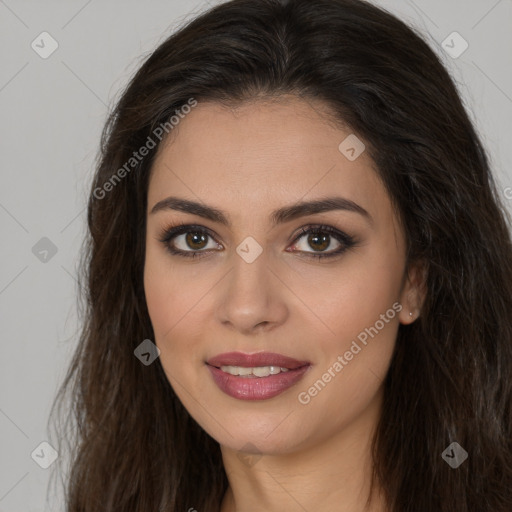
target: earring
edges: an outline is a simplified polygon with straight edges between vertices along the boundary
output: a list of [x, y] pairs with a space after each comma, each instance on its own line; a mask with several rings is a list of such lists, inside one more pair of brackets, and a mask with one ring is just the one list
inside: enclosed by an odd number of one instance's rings
[[413, 313], [411, 312], [408, 313], [410, 314], [408, 315], [413, 316]]

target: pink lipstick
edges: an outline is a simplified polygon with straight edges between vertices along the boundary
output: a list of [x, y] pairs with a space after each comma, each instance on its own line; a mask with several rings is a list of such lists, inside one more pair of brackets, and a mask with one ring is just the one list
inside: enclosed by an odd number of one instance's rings
[[208, 360], [206, 364], [217, 386], [225, 393], [234, 398], [245, 400], [262, 400], [271, 398], [278, 395], [288, 389], [300, 380], [311, 366], [310, 362], [297, 360], [280, 354], [265, 352], [246, 354], [239, 352], [231, 352], [218, 355]]

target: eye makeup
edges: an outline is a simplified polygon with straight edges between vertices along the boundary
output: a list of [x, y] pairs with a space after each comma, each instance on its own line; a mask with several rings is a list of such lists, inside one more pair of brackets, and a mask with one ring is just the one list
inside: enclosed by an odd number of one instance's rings
[[[189, 258], [193, 258], [204, 257], [214, 251], [218, 251], [219, 249], [205, 249], [201, 247], [196, 250], [189, 244], [202, 244], [209, 238], [215, 240], [215, 237], [209, 229], [201, 225], [189, 224], [169, 225], [159, 233], [158, 239], [164, 246], [169, 253], [174, 256]], [[327, 251], [305, 251], [287, 250], [287, 252], [296, 252], [300, 253], [301, 257], [310, 258], [323, 259], [334, 258], [341, 255], [357, 243], [355, 238], [342, 231], [327, 225], [321, 224], [315, 224], [302, 227], [292, 243], [294, 247], [298, 241], [307, 236], [307, 243], [317, 244], [330, 246], [333, 238], [339, 245], [338, 249]], [[175, 239], [181, 235], [185, 235], [184, 242], [191, 250], [178, 249], [175, 244]], [[193, 238], [187, 235], [194, 235], [198, 240], [196, 243]], [[216, 243], [222, 247], [217, 241]]]

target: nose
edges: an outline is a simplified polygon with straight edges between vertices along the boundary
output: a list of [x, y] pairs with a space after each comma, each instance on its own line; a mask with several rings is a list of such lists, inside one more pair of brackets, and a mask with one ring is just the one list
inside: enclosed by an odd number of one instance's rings
[[255, 260], [249, 263], [236, 254], [233, 259], [233, 265], [218, 289], [218, 300], [217, 317], [222, 324], [230, 329], [247, 335], [259, 332], [272, 330], [285, 322], [289, 315], [289, 309], [287, 303], [290, 292], [283, 283], [284, 276], [279, 276], [275, 269], [271, 268], [264, 250]]

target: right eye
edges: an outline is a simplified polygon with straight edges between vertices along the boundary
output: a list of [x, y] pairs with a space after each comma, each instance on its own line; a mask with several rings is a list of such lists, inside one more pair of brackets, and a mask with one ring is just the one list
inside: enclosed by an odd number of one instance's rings
[[[180, 256], [193, 258], [199, 256], [199, 253], [208, 252], [213, 249], [206, 250], [208, 237], [213, 238], [211, 233], [206, 227], [195, 225], [179, 225], [165, 228], [159, 237], [160, 241], [171, 254]], [[181, 248], [177, 248], [176, 245], [181, 245]]]

